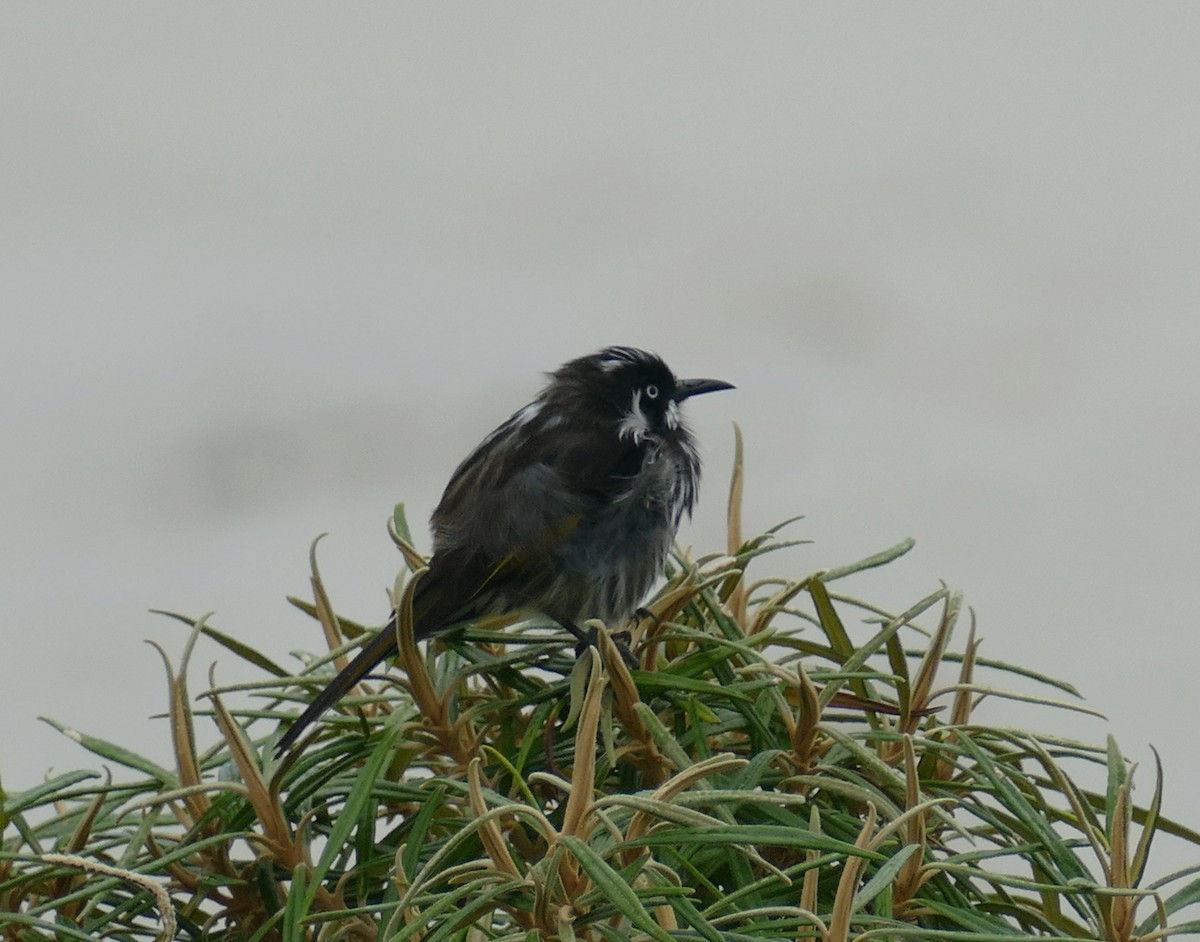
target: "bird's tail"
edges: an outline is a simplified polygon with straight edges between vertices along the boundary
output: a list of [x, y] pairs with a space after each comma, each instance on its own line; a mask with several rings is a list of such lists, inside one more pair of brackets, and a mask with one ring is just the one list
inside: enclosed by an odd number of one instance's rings
[[[478, 610], [486, 610], [488, 596], [480, 597], [489, 584], [507, 568], [509, 556], [500, 565], [484, 566], [475, 554], [451, 552], [440, 555], [441, 562], [430, 569], [415, 587], [411, 601], [415, 640], [424, 640], [443, 632], [469, 614], [472, 605]], [[315, 698], [283, 735], [276, 748], [277, 755], [287, 750], [314, 721], [362, 680], [380, 662], [397, 654], [397, 613], [393, 612], [389, 621], [329, 683]]]
[[378, 664], [398, 652], [396, 632], [396, 617], [394, 613], [387, 625], [379, 631], [314, 699], [283, 735], [276, 747], [276, 754], [282, 754], [297, 740], [303, 731], [323, 713], [337, 702], [366, 676]]

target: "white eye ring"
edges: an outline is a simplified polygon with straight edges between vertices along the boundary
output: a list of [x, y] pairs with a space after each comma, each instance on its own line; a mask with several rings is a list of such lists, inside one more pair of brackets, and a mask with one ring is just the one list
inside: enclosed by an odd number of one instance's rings
[[659, 388], [655, 385], [652, 384], [645, 387], [645, 394], [650, 399], [656, 399], [659, 394]]

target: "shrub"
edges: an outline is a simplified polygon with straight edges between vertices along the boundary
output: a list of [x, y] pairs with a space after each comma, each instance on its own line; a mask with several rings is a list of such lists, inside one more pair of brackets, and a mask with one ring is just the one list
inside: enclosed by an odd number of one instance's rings
[[[293, 601], [318, 619], [331, 650], [296, 677], [248, 645], [195, 621], [178, 672], [167, 663], [174, 770], [109, 742], [62, 728], [95, 755], [141, 774], [119, 784], [83, 770], [4, 797], [0, 922], [5, 938], [457, 940], [843, 940], [1154, 939], [1200, 928], [1176, 916], [1200, 894], [1200, 880], [1143, 883], [1153, 837], [1163, 830], [1200, 844], [1200, 835], [1160, 816], [1161, 768], [1148, 806], [1132, 806], [1131, 768], [1112, 741], [1095, 748], [1046, 734], [976, 723], [973, 711], [983, 697], [1007, 696], [975, 679], [982, 666], [1041, 685], [1048, 718], [1078, 706], [1073, 688], [1028, 669], [981, 659], [972, 623], [958, 653], [950, 649], [963, 612], [960, 596], [942, 587], [896, 615], [834, 590], [856, 573], [907, 553], [907, 542], [861, 562], [792, 579], [750, 577], [779, 542], [776, 529], [749, 541], [740, 536], [740, 456], [730, 500], [728, 552], [693, 560], [682, 554], [631, 632], [640, 669], [629, 670], [608, 634], [577, 660], [570, 641], [536, 622], [476, 626], [419, 650], [402, 619], [398, 667], [361, 686], [324, 719], [301, 751], [276, 759], [277, 729], [363, 639], [363, 628], [335, 616], [313, 558], [314, 602]], [[203, 693], [222, 736], [201, 750], [186, 680], [188, 658], [203, 633], [264, 674], [262, 681]], [[412, 571], [422, 565], [398, 508], [393, 533]], [[1091, 767], [1103, 769], [1108, 787], [1094, 794], [1071, 777]], [[871, 638], [855, 646], [843, 621], [853, 613], [871, 627]], [[234, 689], [258, 698], [234, 711], [224, 702]]]

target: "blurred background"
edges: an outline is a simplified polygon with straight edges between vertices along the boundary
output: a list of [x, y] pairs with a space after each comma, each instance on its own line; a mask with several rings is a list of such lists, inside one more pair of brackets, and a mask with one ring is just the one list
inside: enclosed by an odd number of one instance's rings
[[[988, 702], [986, 719], [1048, 727], [1097, 743], [1111, 730], [1140, 767], [1138, 802], [1150, 800], [1153, 742], [1167, 765], [1166, 813], [1198, 827], [1194, 581], [1199, 562], [1200, 265], [1199, 7], [1192, 5], [433, 5], [50, 5], [25, 2], [0, 10], [0, 411], [3, 787], [99, 761], [35, 718], [42, 714], [168, 760], [165, 675], [148, 637], [178, 657], [188, 632], [149, 607], [199, 615], [290, 666], [289, 651], [321, 649], [320, 629], [282, 599], [308, 593], [308, 544], [319, 532], [321, 570], [340, 613], [379, 624], [399, 561], [384, 528], [394, 502], [405, 501], [417, 536], [458, 459], [541, 385], [541, 372], [610, 342], [656, 349], [682, 375], [720, 376], [739, 389], [690, 404], [708, 470], [696, 521], [683, 537], [703, 552], [720, 550], [734, 421], [746, 432], [748, 533], [803, 513], [789, 534], [815, 542], [763, 563], [758, 574], [800, 575], [852, 561], [913, 536], [913, 554], [841, 588], [902, 610], [946, 580], [976, 608], [984, 654], [1070, 680], [1110, 722]], [[228, 652], [202, 641], [193, 662], [192, 690], [252, 676]], [[847, 611], [855, 639], [875, 631]]]

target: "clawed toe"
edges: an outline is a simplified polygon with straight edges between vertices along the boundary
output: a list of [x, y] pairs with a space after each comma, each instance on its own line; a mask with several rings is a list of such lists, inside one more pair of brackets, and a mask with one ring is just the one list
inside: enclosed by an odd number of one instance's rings
[[[631, 632], [623, 630], [609, 635], [626, 666], [632, 669], [637, 669], [640, 665], [630, 647], [632, 639]], [[598, 640], [598, 630], [594, 627], [590, 627], [586, 632], [572, 631], [580, 639], [574, 648], [577, 659], [589, 648], [599, 649]]]

